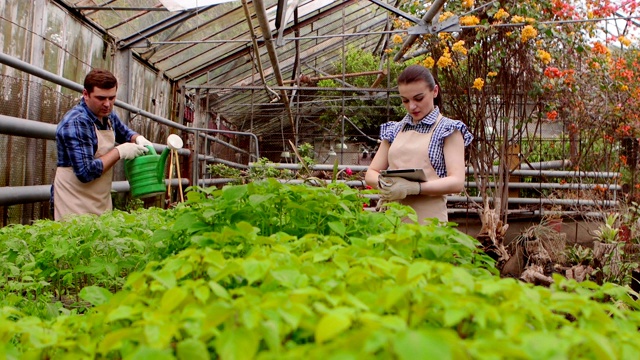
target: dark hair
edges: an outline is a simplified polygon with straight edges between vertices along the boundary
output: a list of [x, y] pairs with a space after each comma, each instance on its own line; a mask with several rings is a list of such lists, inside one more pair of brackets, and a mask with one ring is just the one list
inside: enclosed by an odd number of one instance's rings
[[[408, 84], [420, 81], [424, 81], [432, 92], [437, 84], [438, 84], [431, 72], [423, 66], [419, 65], [411, 65], [404, 69], [398, 77], [397, 84]], [[442, 92], [439, 88], [438, 94], [434, 100], [434, 105], [439, 107], [442, 112]]]
[[94, 90], [94, 86], [103, 89], [111, 89], [118, 86], [117, 78], [109, 71], [102, 69], [92, 69], [86, 76], [84, 82], [84, 90], [85, 88], [89, 94]]

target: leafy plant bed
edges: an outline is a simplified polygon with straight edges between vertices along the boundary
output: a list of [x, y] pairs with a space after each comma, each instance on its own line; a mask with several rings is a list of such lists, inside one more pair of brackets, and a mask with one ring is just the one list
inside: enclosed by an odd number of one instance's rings
[[[407, 224], [401, 220], [409, 214], [409, 208], [392, 205], [386, 213], [362, 211], [362, 193], [337, 184], [324, 188], [285, 185], [272, 180], [222, 188], [190, 191], [186, 203], [168, 211], [151, 210], [147, 220], [144, 211], [113, 216], [133, 217], [129, 226], [110, 225], [112, 240], [145, 229], [141, 242], [150, 256], [113, 275], [122, 275], [124, 283], [101, 281], [97, 274], [86, 282], [78, 275], [61, 284], [62, 291], [83, 287], [76, 295], [95, 306], [88, 309], [61, 310], [56, 317], [29, 313], [30, 307], [4, 306], [0, 311], [0, 354], [8, 358], [205, 359], [394, 358], [476, 359], [481, 358], [535, 359], [558, 358], [631, 358], [640, 351], [638, 304], [631, 298], [628, 289], [612, 284], [579, 283], [556, 276], [548, 288], [500, 278], [491, 259], [479, 250], [479, 242], [449, 226]], [[32, 226], [2, 229], [4, 238], [21, 238], [27, 244], [47, 237], [39, 230], [55, 226], [43, 221]], [[60, 224], [70, 235], [74, 233], [80, 223]], [[34, 277], [53, 284], [54, 270], [45, 278], [40, 271]], [[4, 286], [3, 296], [21, 296]], [[41, 252], [29, 251], [35, 264]], [[69, 263], [91, 261], [79, 256]], [[110, 221], [110, 214], [93, 222]], [[138, 256], [135, 251], [121, 259]]]

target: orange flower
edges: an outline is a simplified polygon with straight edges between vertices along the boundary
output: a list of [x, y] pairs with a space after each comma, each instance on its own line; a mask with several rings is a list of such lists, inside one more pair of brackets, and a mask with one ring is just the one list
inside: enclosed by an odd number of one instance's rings
[[597, 54], [607, 54], [609, 53], [609, 49], [606, 46], [599, 42], [596, 42], [593, 47], [592, 51]]
[[526, 25], [522, 30], [521, 39], [522, 42], [526, 42], [531, 39], [533, 39], [538, 36], [538, 31], [530, 25]]
[[556, 120], [556, 119], [558, 115], [557, 111], [553, 110], [554, 111], [550, 111], [546, 113], [547, 119], [548, 119], [552, 121]]
[[478, 90], [482, 90], [482, 89], [484, 85], [484, 80], [480, 78], [476, 78], [472, 87]]

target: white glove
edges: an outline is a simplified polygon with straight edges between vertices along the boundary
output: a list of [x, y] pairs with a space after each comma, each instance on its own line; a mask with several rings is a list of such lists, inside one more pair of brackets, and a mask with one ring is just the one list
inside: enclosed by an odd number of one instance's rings
[[153, 146], [153, 143], [148, 140], [143, 136], [142, 135], [138, 135], [136, 138], [135, 143], [142, 146]]
[[421, 186], [420, 182], [413, 182], [400, 177], [389, 177], [379, 176], [378, 181], [382, 199], [389, 201], [400, 200], [405, 198], [409, 195], [418, 195], [421, 191]]
[[143, 146], [136, 144], [128, 142], [115, 147], [118, 151], [121, 159], [132, 159], [145, 153], [149, 151], [149, 149]]

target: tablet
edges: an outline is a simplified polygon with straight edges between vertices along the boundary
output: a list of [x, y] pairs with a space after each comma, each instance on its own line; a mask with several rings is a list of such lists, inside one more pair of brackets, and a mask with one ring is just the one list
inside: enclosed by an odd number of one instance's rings
[[411, 168], [409, 169], [383, 170], [379, 173], [384, 176], [397, 177], [402, 177], [408, 180], [426, 182], [427, 180], [426, 176], [422, 168]]

